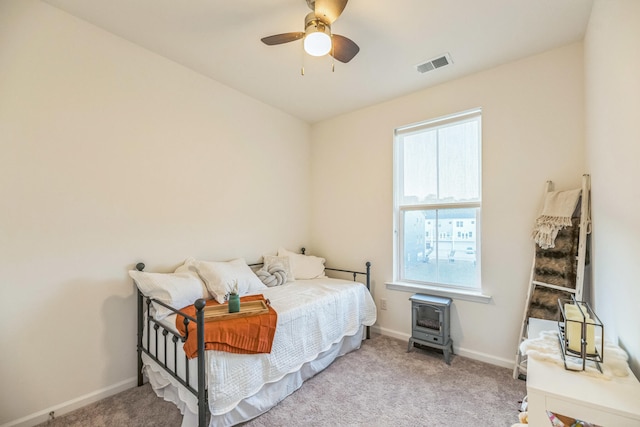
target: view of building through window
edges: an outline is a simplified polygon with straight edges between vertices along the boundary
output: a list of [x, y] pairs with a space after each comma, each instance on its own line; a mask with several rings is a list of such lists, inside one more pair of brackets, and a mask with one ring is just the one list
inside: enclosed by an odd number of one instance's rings
[[479, 233], [481, 198], [481, 133], [480, 110], [469, 112], [396, 130], [395, 147], [395, 180], [394, 184], [397, 249], [396, 270], [400, 280], [458, 287], [478, 288], [480, 284], [479, 250], [480, 246]]
[[413, 210], [404, 213], [404, 278], [407, 280], [474, 287], [476, 283], [477, 269], [477, 242], [476, 238], [477, 210], [469, 207], [469, 209]]

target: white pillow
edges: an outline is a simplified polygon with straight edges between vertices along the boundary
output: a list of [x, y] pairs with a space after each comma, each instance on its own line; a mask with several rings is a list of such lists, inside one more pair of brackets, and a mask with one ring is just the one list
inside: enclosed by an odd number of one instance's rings
[[284, 269], [286, 273], [287, 278], [287, 282], [295, 280], [295, 277], [291, 268], [290, 262], [290, 258], [287, 256], [279, 256], [263, 255], [263, 269], [268, 271], [271, 266], [275, 264], [280, 264]]
[[278, 248], [278, 257], [284, 256], [288, 257], [290, 262], [292, 273], [296, 280], [319, 278], [326, 277], [324, 270], [325, 259], [320, 257], [304, 255], [289, 251], [283, 248]]
[[240, 258], [225, 262], [193, 261], [199, 275], [205, 284], [212, 297], [221, 304], [225, 302], [227, 294], [234, 290], [237, 282], [238, 291], [239, 295], [259, 292], [267, 288], [246, 263], [244, 259]]
[[[202, 298], [202, 284], [199, 278], [187, 273], [168, 274], [158, 273], [150, 273], [133, 270], [128, 272], [129, 274], [143, 294], [147, 296], [163, 302], [176, 309], [181, 309], [194, 303], [197, 299]], [[158, 304], [154, 304], [155, 310], [155, 318], [160, 321], [174, 312]]]
[[213, 298], [207, 288], [203, 280], [201, 280], [196, 268], [195, 265], [196, 260], [193, 258], [187, 258], [183, 265], [179, 266], [173, 273], [180, 273], [189, 274], [198, 279], [201, 284], [202, 290], [202, 299], [209, 300]]

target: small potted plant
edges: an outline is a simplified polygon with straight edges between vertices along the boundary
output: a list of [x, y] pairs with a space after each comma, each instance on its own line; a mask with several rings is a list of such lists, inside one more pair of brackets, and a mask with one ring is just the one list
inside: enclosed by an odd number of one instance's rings
[[238, 290], [238, 284], [236, 280], [233, 288], [229, 294], [228, 299], [228, 309], [229, 313], [235, 313], [240, 311], [240, 300]]

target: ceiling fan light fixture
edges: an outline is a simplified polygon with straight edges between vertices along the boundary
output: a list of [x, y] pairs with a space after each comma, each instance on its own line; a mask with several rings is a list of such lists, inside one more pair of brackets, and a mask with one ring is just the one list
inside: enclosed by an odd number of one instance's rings
[[304, 49], [309, 55], [316, 56], [323, 56], [327, 54], [331, 51], [332, 44], [330, 32], [330, 28], [328, 26], [321, 23], [314, 23], [306, 27], [304, 42]]

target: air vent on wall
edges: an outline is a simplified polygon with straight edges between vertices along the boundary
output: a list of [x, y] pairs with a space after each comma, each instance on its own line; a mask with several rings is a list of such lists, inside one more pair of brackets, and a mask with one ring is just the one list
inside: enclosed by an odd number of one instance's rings
[[417, 71], [421, 73], [425, 73], [448, 65], [452, 63], [449, 53], [446, 53], [438, 57], [434, 58], [427, 61], [417, 65], [416, 66]]

